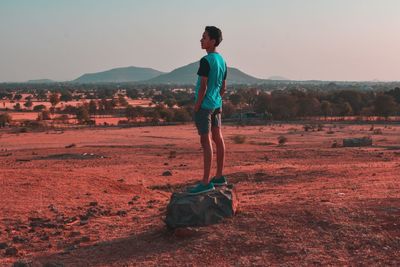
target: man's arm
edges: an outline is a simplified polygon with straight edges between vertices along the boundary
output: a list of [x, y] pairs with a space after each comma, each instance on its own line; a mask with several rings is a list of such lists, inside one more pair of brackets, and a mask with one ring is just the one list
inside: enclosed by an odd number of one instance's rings
[[201, 79], [200, 88], [198, 94], [197, 102], [196, 102], [194, 110], [197, 112], [200, 109], [201, 105], [202, 102], [206, 93], [207, 87], [208, 77], [202, 76], [201, 75]]

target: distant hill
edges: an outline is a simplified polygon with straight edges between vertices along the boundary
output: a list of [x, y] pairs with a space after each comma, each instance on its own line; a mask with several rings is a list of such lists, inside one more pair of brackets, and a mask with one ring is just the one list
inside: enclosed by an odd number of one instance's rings
[[56, 81], [49, 79], [36, 79], [34, 80], [28, 80], [27, 83], [34, 83], [38, 84], [51, 83], [55, 83]]
[[270, 80], [283, 81], [290, 80], [286, 78], [281, 76], [272, 76], [267, 79]]
[[[165, 83], [176, 84], [192, 84], [196, 83], [197, 76], [196, 74], [199, 66], [199, 62], [195, 62], [176, 69], [168, 73], [163, 74], [151, 79], [145, 81], [146, 83], [161, 84]], [[245, 73], [235, 68], [228, 67], [227, 80], [227, 84], [250, 84], [259, 83], [263, 81], [263, 80], [256, 78]]]
[[146, 80], [151, 79], [164, 73], [162, 72], [151, 68], [147, 68], [135, 67], [131, 66], [131, 67], [116, 68], [102, 72], [92, 73], [85, 74], [74, 80], [71, 82], [80, 83], [104, 83], [125, 82], [134, 82]]

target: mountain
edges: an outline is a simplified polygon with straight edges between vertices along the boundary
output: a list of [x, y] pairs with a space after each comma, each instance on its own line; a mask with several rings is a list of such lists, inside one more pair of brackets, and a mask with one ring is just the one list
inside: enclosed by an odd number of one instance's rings
[[48, 79], [36, 79], [34, 80], [29, 80], [25, 83], [43, 84], [48, 83], [55, 83], [56, 81]]
[[160, 75], [164, 73], [162, 72], [151, 68], [147, 68], [135, 67], [131, 66], [131, 67], [116, 68], [102, 72], [92, 73], [85, 74], [74, 80], [71, 82], [80, 83], [104, 83], [125, 82], [133, 82], [146, 80], [151, 79]]
[[[196, 74], [199, 66], [199, 62], [195, 62], [176, 69], [168, 73], [163, 74], [151, 79], [145, 81], [146, 83], [159, 84], [167, 83], [174, 84], [192, 84], [196, 83], [197, 76]], [[250, 84], [259, 83], [263, 81], [263, 80], [256, 78], [245, 73], [236, 68], [232, 68], [228, 67], [227, 76], [227, 84]]]
[[281, 76], [272, 76], [267, 79], [269, 80], [284, 81], [290, 80], [286, 78]]

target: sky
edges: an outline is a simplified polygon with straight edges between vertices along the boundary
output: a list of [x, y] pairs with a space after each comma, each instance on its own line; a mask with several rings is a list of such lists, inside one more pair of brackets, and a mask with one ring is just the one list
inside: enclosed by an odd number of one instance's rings
[[295, 80], [400, 81], [400, 1], [396, 0], [198, 0], [22, 0], [0, 0], [0, 82], [26, 81], [32, 79], [51, 79], [59, 81], [72, 80], [85, 73], [90, 73], [126, 66], [148, 67], [167, 72], [200, 59], [206, 52], [200, 48], [200, 39], [206, 25], [218, 26], [223, 32], [223, 41], [218, 48], [230, 67], [235, 67], [258, 78], [267, 78], [278, 75]]

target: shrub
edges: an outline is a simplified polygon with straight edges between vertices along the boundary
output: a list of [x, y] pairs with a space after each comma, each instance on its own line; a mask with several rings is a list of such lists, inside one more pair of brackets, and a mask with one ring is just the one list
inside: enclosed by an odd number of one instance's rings
[[7, 123], [8, 124], [11, 123], [12, 119], [12, 117], [7, 113], [4, 113], [0, 114], [0, 127], [5, 127]]
[[241, 144], [245, 143], [246, 140], [246, 136], [244, 135], [236, 135], [232, 138], [235, 144]]
[[278, 141], [279, 145], [283, 145], [289, 140], [284, 136], [282, 135], [278, 137]]

